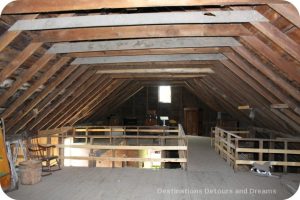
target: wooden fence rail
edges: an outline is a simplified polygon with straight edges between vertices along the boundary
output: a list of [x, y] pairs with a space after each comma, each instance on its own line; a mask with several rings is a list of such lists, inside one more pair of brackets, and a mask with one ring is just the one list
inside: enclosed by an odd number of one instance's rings
[[247, 131], [230, 131], [217, 127], [213, 131], [213, 138], [215, 149], [234, 169], [234, 170], [238, 170], [240, 166], [251, 166], [255, 162], [263, 164], [265, 162], [269, 162], [275, 166], [282, 166], [283, 172], [287, 172], [288, 167], [300, 167], [300, 157], [294, 157], [300, 155], [300, 140], [291, 140], [291, 138], [281, 139], [270, 139], [248, 138], [244, 138], [240, 136], [244, 135], [248, 135]]

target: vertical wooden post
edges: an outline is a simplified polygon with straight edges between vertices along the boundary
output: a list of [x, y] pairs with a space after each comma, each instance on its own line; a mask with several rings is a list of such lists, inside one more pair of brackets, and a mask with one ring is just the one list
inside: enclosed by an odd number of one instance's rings
[[85, 141], [86, 145], [88, 142], [88, 128], [87, 126], [85, 133], [86, 138]]
[[226, 153], [227, 164], [228, 162], [230, 166], [231, 160], [230, 156], [231, 154], [231, 146], [230, 148], [231, 142], [231, 136], [228, 132], [227, 135], [227, 155]]
[[[115, 149], [112, 149], [112, 157], [115, 158]], [[115, 161], [112, 161], [112, 168], [115, 168]]]
[[239, 146], [239, 139], [235, 138], [235, 148], [234, 163], [234, 171], [236, 172], [238, 169], [237, 160], [239, 160], [238, 150]]
[[137, 127], [137, 145], [139, 145], [139, 127]]
[[222, 158], [224, 157], [223, 153], [224, 149], [223, 145], [224, 146], [223, 138], [224, 140], [224, 134], [223, 130], [220, 130], [220, 141], [219, 139], [220, 143], [220, 154]]
[[263, 146], [263, 140], [260, 140], [259, 143], [259, 151], [260, 149], [259, 156], [259, 161], [263, 161], [263, 152], [262, 154]]
[[[284, 141], [284, 151], [285, 149], [284, 158], [284, 162], [288, 162], [288, 156], [286, 152], [288, 149], [288, 141]], [[284, 165], [283, 168], [284, 173], [287, 173], [287, 165]]]
[[112, 128], [110, 126], [110, 145], [112, 145]]

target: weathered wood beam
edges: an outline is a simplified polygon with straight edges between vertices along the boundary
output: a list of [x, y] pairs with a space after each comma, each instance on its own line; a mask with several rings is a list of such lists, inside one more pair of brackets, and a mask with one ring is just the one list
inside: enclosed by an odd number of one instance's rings
[[[44, 98], [35, 105], [34, 105], [36, 110], [37, 108], [38, 112], [40, 112], [52, 101], [59, 96], [60, 93], [68, 88], [74, 81], [75, 85], [77, 83], [75, 82], [80, 76], [84, 76], [85, 71], [86, 73], [86, 68], [84, 67], [79, 67], [78, 69], [67, 78], [56, 88]], [[21, 119], [13, 119], [16, 120], [20, 120], [17, 124], [10, 127], [6, 127], [8, 131], [9, 132], [13, 133], [17, 133], [18, 131], [23, 130], [32, 119], [36, 117], [36, 115], [32, 112], [30, 112], [34, 109], [31, 107], [25, 110], [28, 114]]]
[[170, 6], [168, 7], [185, 6], [204, 6], [213, 5], [217, 6], [232, 5], [252, 5], [272, 3], [283, 3], [282, 0], [255, 0], [251, 1], [247, 0], [200, 0], [171, 1], [165, 0], [160, 1], [154, 0], [126, 0], [128, 1], [120, 0], [114, 0], [113, 2], [110, 0], [100, 0], [102, 1], [94, 0], [70, 0], [66, 1], [54, 0], [49, 1], [47, 0], [29, 0], [25, 1], [16, 1], [11, 3], [3, 10], [3, 14], [30, 13], [56, 12], [65, 11], [96, 10], [108, 8], [129, 8], [152, 7], [163, 7]]
[[299, 115], [300, 115], [300, 109], [295, 101], [291, 100], [291, 98], [285, 94], [272, 84], [268, 79], [252, 67], [239, 57], [237, 55], [230, 53], [225, 53], [226, 56], [234, 63], [238, 66], [251, 77], [254, 79], [267, 89], [267, 90], [281, 101], [281, 103], [287, 103], [291, 107], [293, 111]]
[[82, 28], [76, 29], [51, 30], [43, 31], [39, 31], [34, 38], [33, 42], [60, 42], [83, 41], [101, 40], [118, 39], [134, 39], [143, 38], [184, 37], [211, 36], [249, 36], [251, 33], [243, 26], [239, 24], [199, 24], [195, 25], [191, 24], [189, 25], [163, 25], [141, 26], [110, 27], [91, 28], [83, 29]]
[[172, 73], [177, 74], [177, 73], [181, 74], [198, 73], [214, 73], [214, 71], [212, 69], [208, 68], [173, 68], [155, 69], [148, 69], [144, 68], [146, 69], [129, 69], [103, 70], [99, 70], [98, 69], [97, 74], [142, 74], [153, 73], [151, 74], [160, 73]]
[[42, 43], [30, 43], [22, 52], [17, 55], [15, 59], [14, 59], [1, 71], [0, 76], [0, 83], [1, 83], [7, 78], [12, 75], [15, 71], [17, 69], [33, 54], [36, 50], [42, 46]]
[[297, 8], [295, 8], [295, 6], [291, 4], [268, 4], [269, 6], [277, 12], [283, 17], [290, 21], [292, 23], [299, 28], [300, 28], [300, 21], [299, 14]]
[[111, 78], [107, 77], [103, 77], [103, 79], [99, 88], [94, 90], [93, 92], [88, 94], [83, 100], [77, 103], [74, 109], [68, 110], [65, 117], [64, 118], [57, 126], [58, 127], [62, 126], [68, 123], [74, 116], [78, 114], [84, 110], [86, 105], [95, 100], [97, 97], [102, 91], [104, 89], [110, 85], [113, 81]]
[[296, 88], [293, 86], [287, 81], [282, 78], [272, 70], [268, 68], [269, 67], [265, 64], [257, 57], [246, 48], [244, 47], [233, 47], [231, 48], [235, 51], [250, 63], [255, 67], [267, 77], [272, 80], [275, 84], [281, 88], [298, 101], [300, 101], [300, 92], [298, 88]]
[[[69, 17], [47, 18], [31, 20], [18, 20], [14, 25], [10, 27], [9, 31], [34, 31], [38, 30], [61, 29], [79, 28], [102, 27], [127, 26], [142, 25], [151, 25], [174, 24], [205, 24], [236, 23], [259, 22], [268, 22], [269, 20], [255, 10], [239, 10], [237, 11], [209, 11], [209, 15], [207, 15], [208, 11], [189, 12], [175, 12], [153, 13], [124, 14], [99, 15], [77, 16]], [[209, 16], [214, 14], [214, 17]]]
[[59, 127], [63, 125], [65, 121], [71, 117], [79, 110], [80, 110], [80, 106], [85, 104], [87, 101], [88, 103], [87, 99], [88, 99], [96, 93], [100, 91], [102, 91], [100, 90], [106, 86], [104, 85], [108, 83], [108, 78], [95, 76], [98, 79], [94, 80], [97, 81], [90, 87], [84, 91], [78, 92], [77, 97], [72, 100], [65, 105], [63, 106], [65, 107], [59, 110], [62, 110], [61, 115], [50, 123], [49, 127]]
[[126, 56], [104, 57], [97, 57], [81, 58], [77, 58], [70, 64], [75, 65], [82, 65], [101, 64], [124, 63], [133, 63], [138, 62], [136, 63], [147, 62], [166, 62], [187, 61], [194, 61], [217, 60], [221, 60], [228, 59], [222, 54], [175, 54], [171, 55], [152, 55], [130, 56]]
[[173, 80], [177, 79], [182, 80], [193, 78], [200, 78], [205, 77], [205, 75], [199, 74], [173, 74], [167, 73], [169, 74], [114, 74], [110, 75], [111, 78], [116, 79], [127, 79], [146, 80], [153, 80], [151, 81], [158, 80]]
[[35, 127], [39, 130], [47, 128], [47, 129], [51, 129], [53, 124], [59, 120], [61, 120], [62, 115], [64, 115], [67, 110], [66, 107], [75, 102], [77, 102], [74, 100], [78, 100], [77, 98], [84, 94], [89, 92], [96, 86], [98, 86], [97, 81], [98, 79], [99, 81], [99, 76], [95, 75], [93, 75], [88, 81], [78, 87], [75, 92], [64, 101], [64, 103], [60, 104], [52, 113], [48, 113], [48, 116], [42, 121], [39, 124], [39, 125]]
[[125, 102], [131, 97], [133, 93], [137, 93], [142, 86], [141, 86], [139, 82], [135, 81], [131, 81], [131, 82], [127, 84], [123, 84], [121, 87], [117, 88], [114, 92], [110, 94], [108, 98], [107, 98], [98, 105], [98, 109], [93, 110], [93, 114], [92, 112], [91, 115], [88, 119], [88, 120], [92, 120], [99, 117], [104, 116], [108, 113], [107, 112], [113, 111], [116, 109]]
[[10, 105], [8, 109], [6, 109], [4, 113], [0, 115], [1, 117], [5, 119], [6, 118], [10, 115], [23, 103], [41, 86], [49, 80], [57, 71], [61, 69], [61, 67], [67, 63], [69, 60], [70, 62], [70, 58], [65, 57], [65, 58], [60, 59], [58, 62], [46, 71], [39, 80], [38, 80], [27, 90], [15, 101]]
[[[2, 35], [0, 38], [0, 52], [2, 52], [4, 48], [5, 48], [18, 36], [19, 36], [22, 31], [16, 31], [10, 32], [12, 31], [8, 31], [3, 34]], [[31, 15], [26, 15], [22, 18], [23, 20], [32, 19], [36, 18], [38, 15], [39, 14], [35, 14]]]
[[287, 74], [287, 78], [294, 80], [300, 83], [300, 75], [299, 77], [300, 71], [300, 66], [294, 63], [290, 62], [286, 60], [277, 52], [272, 49], [267, 45], [256, 37], [250, 36], [242, 36], [241, 38], [243, 41], [245, 43], [255, 51], [259, 54], [263, 55], [263, 56], [271, 62], [278, 68], [283, 72]]
[[66, 99], [74, 93], [78, 87], [79, 87], [87, 81], [93, 76], [95, 72], [93, 71], [88, 71], [82, 76], [81, 76], [79, 80], [74, 83], [68, 88], [67, 88], [63, 94], [64, 95], [60, 95], [53, 103], [48, 106], [41, 112], [39, 112], [37, 116], [33, 121], [28, 124], [26, 128], [27, 128], [30, 130], [40, 130], [34, 128], [39, 125], [41, 121], [51, 114], [50, 113], [54, 111], [57, 112], [56, 109], [60, 104], [64, 103]]
[[286, 104], [272, 104], [270, 107], [273, 109], [287, 109], [290, 107]]
[[94, 57], [123, 56], [127, 56], [136, 55], [134, 56], [143, 55], [162, 55], [183, 54], [210, 54], [228, 52], [232, 52], [232, 50], [228, 47], [224, 47], [220, 48], [218, 47], [212, 48], [186, 48], [166, 49], [143, 49], [137, 50], [109, 51], [88, 52], [74, 53], [65, 54], [65, 56], [73, 57], [77, 58], [78, 57]]
[[[254, 79], [260, 76], [262, 76], [257, 73], [252, 75], [248, 73], [250, 70], [249, 68], [241, 67], [237, 67], [241, 65], [236, 65], [228, 60], [224, 61], [222, 61], [222, 64], [239, 77], [246, 83], [250, 86], [259, 94], [266, 99], [269, 103], [266, 104], [277, 104], [281, 101], [276, 97], [276, 95], [262, 85], [258, 80], [258, 82]], [[300, 120], [299, 115], [289, 110], [285, 110], [281, 112], [288, 116], [296, 122]], [[276, 114], [280, 117], [283, 115], [277, 112]], [[247, 69], [247, 71], [243, 71], [246, 70]], [[255, 77], [252, 76], [256, 75], [255, 76]], [[290, 121], [291, 120], [287, 121], [290, 122]]]
[[96, 107], [116, 89], [126, 82], [127, 81], [121, 80], [113, 80], [113, 82], [107, 87], [98, 95], [95, 98], [95, 99], [90, 102], [79, 112], [71, 118], [68, 122], [71, 126], [72, 125], [81, 119], [90, 115], [90, 114], [93, 110], [97, 109]]
[[78, 66], [67, 67], [61, 74], [59, 74], [57, 78], [46, 86], [45, 90], [44, 90], [33, 100], [27, 105], [23, 108], [18, 113], [14, 114], [12, 118], [8, 121], [6, 123], [7, 130], [14, 126], [39, 104], [42, 100], [56, 88], [74, 72], [75, 76], [77, 72], [76, 70]]
[[278, 45], [293, 57], [297, 60], [300, 61], [300, 45], [298, 44], [287, 36], [286, 34], [282, 32], [276, 27], [270, 23], [266, 22], [262, 22], [264, 23], [251, 23], [251, 24], [266, 36], [276, 44]]
[[40, 69], [44, 68], [46, 65], [55, 55], [51, 54], [44, 54], [40, 59], [25, 72], [22, 76], [18, 78], [8, 90], [1, 95], [0, 100], [0, 105], [3, 105], [19, 88], [25, 83], [32, 78], [33, 75], [37, 73]]
[[167, 38], [145, 39], [136, 39], [130, 40], [110, 41], [88, 42], [64, 43], [58, 43], [53, 45], [48, 51], [48, 53], [62, 53], [83, 52], [100, 51], [123, 50], [151, 49], [172, 48], [184, 48], [215, 47], [219, 47], [242, 46], [238, 41], [231, 37], [181, 37], [179, 38]]

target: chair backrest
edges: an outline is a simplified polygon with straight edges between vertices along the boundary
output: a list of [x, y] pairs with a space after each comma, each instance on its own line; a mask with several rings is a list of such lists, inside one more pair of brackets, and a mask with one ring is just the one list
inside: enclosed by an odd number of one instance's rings
[[31, 141], [27, 143], [27, 147], [29, 158], [29, 159], [34, 160], [42, 160], [45, 155], [44, 155], [45, 153], [42, 148], [40, 148], [38, 144], [38, 140], [37, 138], [35, 139], [31, 139]]

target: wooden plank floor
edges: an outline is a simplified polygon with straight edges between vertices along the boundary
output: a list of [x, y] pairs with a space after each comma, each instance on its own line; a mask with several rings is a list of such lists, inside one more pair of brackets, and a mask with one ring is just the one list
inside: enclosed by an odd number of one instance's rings
[[[91, 168], [65, 168], [47, 177], [43, 177], [42, 182], [32, 186], [25, 186], [21, 185], [19, 190], [7, 194], [16, 200], [49, 200], [53, 199], [58, 200], [70, 199], [74, 200], [113, 199], [127, 200], [136, 199], [170, 199], [174, 200], [179, 199], [266, 199], [276, 199], [280, 200], [288, 198], [292, 195], [282, 183], [283, 179], [293, 181], [300, 181], [300, 176], [296, 175], [291, 176], [287, 175], [281, 179], [261, 177], [245, 172], [234, 173], [232, 169], [218, 156], [210, 146], [210, 142], [209, 138], [192, 137], [189, 140], [189, 162], [188, 171], [177, 169], [150, 170], [130, 168], [117, 169]], [[235, 189], [245, 190], [246, 194], [235, 195]], [[256, 191], [266, 191], [272, 194], [249, 194]], [[209, 188], [212, 192], [207, 192]]]

